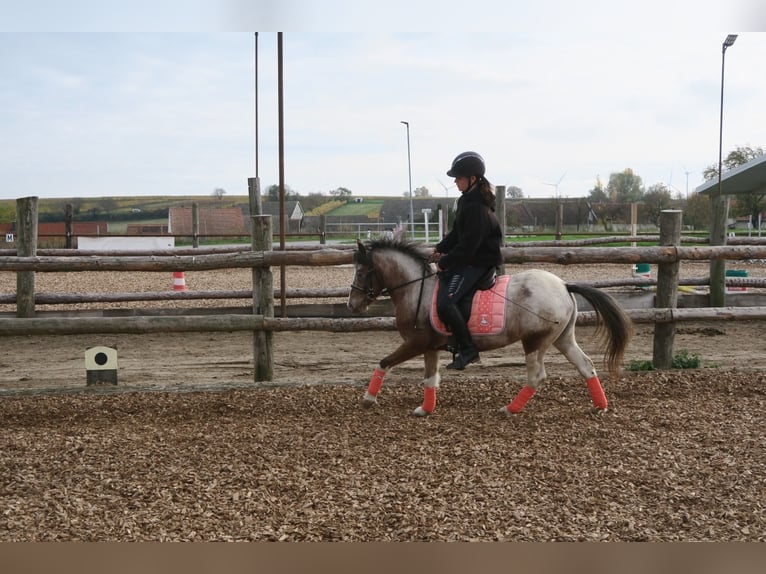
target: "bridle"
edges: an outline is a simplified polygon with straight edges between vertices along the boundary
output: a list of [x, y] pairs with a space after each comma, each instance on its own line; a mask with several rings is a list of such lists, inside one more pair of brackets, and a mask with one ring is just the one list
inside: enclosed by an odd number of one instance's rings
[[368, 303], [375, 301], [380, 295], [390, 295], [391, 292], [417, 282], [421, 282], [418, 304], [418, 308], [420, 307], [425, 279], [435, 275], [435, 272], [427, 272], [425, 265], [423, 268], [423, 276], [407, 281], [396, 286], [388, 288], [384, 287], [376, 292], [373, 279], [375, 274], [375, 270], [371, 260], [371, 254], [364, 262], [365, 267], [368, 269], [364, 275], [364, 284], [360, 286], [353, 282], [350, 287], [353, 291], [360, 292], [364, 294]]
[[[379, 295], [383, 294], [383, 292], [387, 290], [384, 288], [376, 293], [373, 284], [374, 269], [370, 266], [364, 277], [364, 285], [360, 286], [353, 282], [350, 287], [353, 291], [360, 292], [364, 294], [368, 303], [375, 301]], [[354, 282], [356, 279], [356, 275], [355, 273]]]

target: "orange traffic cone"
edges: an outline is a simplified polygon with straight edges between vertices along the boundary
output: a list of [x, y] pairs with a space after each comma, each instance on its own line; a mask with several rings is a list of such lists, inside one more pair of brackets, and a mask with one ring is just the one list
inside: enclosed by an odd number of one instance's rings
[[182, 270], [181, 272], [173, 272], [173, 291], [181, 291], [186, 290], [185, 278], [185, 274]]

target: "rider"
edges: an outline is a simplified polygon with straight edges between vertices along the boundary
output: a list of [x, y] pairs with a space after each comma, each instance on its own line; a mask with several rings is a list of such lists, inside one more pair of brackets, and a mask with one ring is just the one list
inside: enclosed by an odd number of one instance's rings
[[494, 271], [503, 262], [501, 251], [503, 232], [495, 213], [495, 197], [492, 184], [485, 178], [485, 162], [477, 152], [467, 151], [456, 156], [447, 175], [454, 178], [455, 183], [462, 195], [458, 200], [453, 228], [435, 247], [432, 260], [436, 262], [439, 273], [439, 291], [437, 301], [437, 314], [453, 334], [456, 344], [453, 354], [453, 361], [446, 368], [462, 370], [469, 364], [479, 360], [479, 354], [466, 323], [467, 319], [461, 311], [461, 301], [466, 297], [470, 307], [470, 300], [476, 290], [478, 282]]

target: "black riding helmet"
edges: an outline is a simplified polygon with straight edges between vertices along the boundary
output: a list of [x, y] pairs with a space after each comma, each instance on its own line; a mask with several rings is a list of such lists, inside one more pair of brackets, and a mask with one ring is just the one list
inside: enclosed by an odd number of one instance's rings
[[485, 173], [485, 164], [481, 155], [476, 152], [471, 151], [467, 151], [456, 156], [449, 171], [446, 173], [450, 177], [468, 177], [472, 176], [483, 177]]

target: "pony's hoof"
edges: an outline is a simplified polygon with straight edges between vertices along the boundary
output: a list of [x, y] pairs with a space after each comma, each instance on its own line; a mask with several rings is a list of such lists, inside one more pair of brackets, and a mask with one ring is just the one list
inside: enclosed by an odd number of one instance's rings
[[377, 399], [375, 396], [369, 395], [365, 395], [365, 396], [362, 401], [362, 404], [363, 408], [368, 409], [377, 406]]
[[430, 413], [426, 411], [421, 407], [423, 406], [419, 406], [412, 412], [413, 416], [422, 417], [427, 417]]
[[509, 410], [507, 406], [503, 406], [502, 408], [498, 409], [498, 412], [504, 415], [508, 418], [512, 418], [513, 417], [515, 413], [513, 413]]
[[591, 406], [590, 412], [592, 416], [594, 416], [599, 417], [604, 415], [608, 410], [608, 408], [592, 407]]

